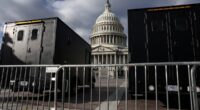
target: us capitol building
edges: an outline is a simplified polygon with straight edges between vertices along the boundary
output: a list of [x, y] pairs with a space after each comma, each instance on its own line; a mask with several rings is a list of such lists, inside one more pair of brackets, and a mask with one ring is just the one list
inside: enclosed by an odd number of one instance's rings
[[[90, 38], [92, 50], [92, 64], [127, 64], [128, 60], [128, 54], [127, 41], [127, 37], [124, 32], [124, 28], [117, 17], [111, 10], [111, 6], [109, 0], [107, 0], [107, 1], [105, 5], [105, 9], [103, 13], [98, 17], [93, 27], [91, 36]], [[124, 67], [119, 69], [111, 68], [113, 69], [109, 69], [109, 71], [110, 75], [114, 77], [117, 70], [118, 71], [123, 72]]]

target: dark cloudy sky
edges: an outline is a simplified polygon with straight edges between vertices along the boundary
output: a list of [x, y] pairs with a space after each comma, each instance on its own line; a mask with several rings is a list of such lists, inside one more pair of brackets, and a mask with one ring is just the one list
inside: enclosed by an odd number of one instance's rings
[[[104, 9], [104, 5], [106, 0], [0, 0], [0, 36], [2, 36], [3, 25], [5, 22], [12, 21], [21, 20], [34, 19], [50, 17], [54, 17], [56, 16], [60, 18], [81, 36], [87, 41], [89, 41], [89, 37], [91, 32], [91, 29], [97, 17], [102, 13]], [[139, 8], [150, 7], [160, 6], [179, 5], [183, 4], [200, 3], [200, 0], [110, 0], [112, 7], [112, 11], [118, 16], [121, 21], [121, 22], [125, 28], [125, 33], [127, 33], [127, 9]]]

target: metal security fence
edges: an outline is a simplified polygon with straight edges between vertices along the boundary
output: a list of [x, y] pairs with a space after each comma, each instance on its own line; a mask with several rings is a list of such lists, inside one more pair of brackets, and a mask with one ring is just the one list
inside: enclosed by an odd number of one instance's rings
[[186, 109], [193, 110], [198, 110], [199, 106], [198, 102], [200, 90], [200, 67], [199, 69], [200, 62], [176, 62], [172, 63], [143, 63], [137, 64], [115, 65], [0, 65], [0, 109], [5, 110], [82, 110], [133, 110], [171, 110], [169, 109], [178, 110]]

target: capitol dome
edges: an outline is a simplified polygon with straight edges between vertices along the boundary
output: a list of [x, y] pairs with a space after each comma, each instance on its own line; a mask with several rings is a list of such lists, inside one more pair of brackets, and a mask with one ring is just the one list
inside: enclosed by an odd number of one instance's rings
[[95, 24], [107, 22], [119, 23], [120, 25], [120, 23], [119, 19], [115, 16], [115, 14], [110, 11], [111, 10], [106, 9], [105, 10], [97, 19]]
[[91, 37], [91, 41], [92, 47], [97, 47], [95, 46], [103, 45], [119, 47], [126, 47], [126, 39], [127, 39], [125, 34], [124, 33], [124, 28], [120, 22], [120, 21], [117, 16], [113, 13], [112, 14], [111, 8], [111, 6], [108, 0], [106, 3], [104, 12], [98, 17], [93, 27]]
[[[124, 28], [120, 22], [120, 21], [116, 15], [111, 11], [111, 6], [109, 2], [109, 0], [107, 0], [106, 4], [105, 5], [105, 9], [102, 14], [98, 17], [97, 18], [94, 25], [92, 29], [92, 32], [90, 38], [92, 51], [91, 54], [91, 63], [94, 64], [127, 64], [128, 60], [128, 49], [126, 45], [127, 41], [127, 38], [125, 34], [124, 33]], [[109, 71], [110, 76], [116, 76], [115, 73], [115, 68], [109, 68], [110, 73]], [[121, 68], [122, 71], [125, 69]]]

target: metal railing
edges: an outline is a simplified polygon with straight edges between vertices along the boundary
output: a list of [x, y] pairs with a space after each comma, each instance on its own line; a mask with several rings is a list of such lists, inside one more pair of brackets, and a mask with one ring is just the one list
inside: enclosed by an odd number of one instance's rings
[[133, 110], [166, 110], [175, 109], [179, 110], [183, 109], [198, 110], [198, 96], [200, 92], [200, 67], [199, 69], [200, 62], [175, 62], [171, 63], [142, 63], [134, 64], [102, 65], [0, 65], [0, 110], [71, 110], [77, 109], [78, 110]]

